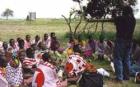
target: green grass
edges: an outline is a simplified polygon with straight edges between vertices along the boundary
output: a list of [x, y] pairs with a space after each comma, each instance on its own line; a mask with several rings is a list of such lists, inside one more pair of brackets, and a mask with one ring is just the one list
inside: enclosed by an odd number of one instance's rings
[[50, 20], [44, 19], [39, 19], [35, 21], [27, 21], [29, 22], [22, 20], [1, 20], [0, 23], [0, 36], [1, 40], [5, 40], [8, 41], [10, 37], [11, 38], [15, 38], [20, 37], [25, 38], [23, 37], [27, 34], [30, 34], [32, 37], [33, 40], [34, 36], [38, 34], [38, 35], [43, 36], [44, 33], [56, 32], [57, 36], [61, 36], [65, 34], [64, 33], [68, 32], [67, 26], [65, 25], [64, 21], [60, 22], [62, 21], [55, 19], [48, 19]]
[[[68, 38], [65, 37], [67, 32], [69, 32], [69, 31], [68, 27], [63, 19], [38, 19], [35, 21], [28, 21], [28, 22], [24, 20], [0, 20], [0, 40], [4, 41], [8, 41], [11, 37], [12, 38], [16, 39], [18, 37], [25, 38], [26, 33], [27, 34], [30, 34], [32, 37], [33, 40], [34, 36], [38, 34], [39, 35], [42, 37], [44, 33], [46, 33], [55, 32], [59, 39], [62, 46], [65, 47], [66, 43], [68, 39]], [[129, 81], [124, 82], [124, 84], [117, 84], [112, 82], [111, 79], [105, 79], [105, 87], [140, 87], [140, 85], [138, 85], [133, 82], [134, 80], [134, 78], [130, 78], [132, 79]], [[115, 37], [115, 27], [113, 23], [107, 23], [103, 24], [106, 26], [104, 28], [106, 39], [114, 39]], [[109, 63], [105, 61], [99, 62], [101, 61], [93, 61], [93, 63], [97, 68], [101, 68], [102, 67], [108, 70], [109, 71], [111, 71], [109, 64]], [[140, 20], [137, 20], [137, 24], [135, 29], [134, 38], [135, 38], [140, 41]], [[95, 33], [94, 34], [95, 38], [98, 38], [99, 34], [100, 36], [101, 24], [99, 24], [98, 29], [99, 30]], [[95, 31], [94, 26], [90, 29], [90, 31], [91, 33]], [[73, 23], [72, 26], [74, 27], [76, 23]], [[114, 76], [112, 72], [111, 73], [111, 75]], [[72, 87], [76, 87], [74, 86], [69, 86]], [[79, 30], [80, 32], [80, 29]]]

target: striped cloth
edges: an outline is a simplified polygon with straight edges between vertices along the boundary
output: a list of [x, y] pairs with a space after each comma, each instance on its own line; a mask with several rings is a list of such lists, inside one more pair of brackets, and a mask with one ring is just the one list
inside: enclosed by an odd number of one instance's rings
[[56, 67], [50, 63], [49, 62], [45, 62], [45, 63], [39, 65], [38, 68], [33, 77], [32, 83], [32, 87], [39, 87], [37, 86], [42, 87], [64, 87], [60, 85], [62, 84], [61, 83], [59, 79], [58, 78], [56, 71]]
[[37, 64], [37, 63], [36, 59], [32, 58], [25, 58], [23, 62], [23, 64], [25, 67], [26, 68], [33, 68], [31, 67]]

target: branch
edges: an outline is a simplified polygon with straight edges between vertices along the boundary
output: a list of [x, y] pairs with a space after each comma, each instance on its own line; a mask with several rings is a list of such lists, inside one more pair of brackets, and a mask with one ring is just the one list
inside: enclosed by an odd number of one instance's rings
[[78, 23], [75, 28], [74, 34], [75, 36], [76, 32], [80, 25], [82, 21], [82, 16], [80, 16], [80, 19]]
[[97, 18], [97, 22], [95, 28], [95, 33], [97, 30], [98, 26], [98, 22], [99, 22]]
[[69, 17], [69, 21], [63, 14], [62, 16], [65, 20], [70, 30], [70, 33], [72, 33], [71, 24], [70, 26], [71, 20], [71, 16]]
[[83, 16], [83, 12], [82, 7], [80, 2], [78, 2], [78, 3], [80, 10], [81, 12], [82, 10], [82, 14], [80, 15], [80, 19], [78, 23], [75, 28], [74, 35], [75, 36], [77, 30], [82, 22]]
[[86, 29], [88, 24], [90, 23], [86, 21], [86, 22], [82, 30], [85, 32]]

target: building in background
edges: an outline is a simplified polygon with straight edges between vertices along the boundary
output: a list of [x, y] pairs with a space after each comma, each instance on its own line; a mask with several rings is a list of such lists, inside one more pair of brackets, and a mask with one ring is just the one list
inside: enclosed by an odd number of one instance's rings
[[26, 19], [27, 21], [32, 20], [36, 20], [36, 12], [29, 12], [29, 14], [28, 14]]

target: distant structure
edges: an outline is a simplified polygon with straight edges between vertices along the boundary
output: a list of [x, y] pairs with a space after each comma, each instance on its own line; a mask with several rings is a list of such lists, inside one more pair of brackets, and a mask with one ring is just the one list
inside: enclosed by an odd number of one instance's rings
[[36, 12], [29, 12], [29, 14], [28, 14], [26, 19], [27, 21], [36, 20]]

